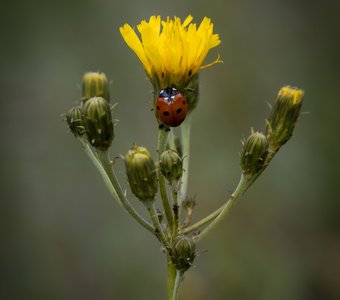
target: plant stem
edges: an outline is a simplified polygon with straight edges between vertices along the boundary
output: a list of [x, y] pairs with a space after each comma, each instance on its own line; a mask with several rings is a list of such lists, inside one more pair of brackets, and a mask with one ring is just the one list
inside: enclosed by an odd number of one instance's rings
[[176, 277], [174, 286], [173, 299], [174, 300], [178, 300], [179, 298], [179, 291], [180, 285], [182, 281], [183, 276], [183, 272], [178, 270], [176, 272]]
[[179, 233], [182, 234], [186, 234], [199, 229], [201, 227], [212, 221], [212, 220], [218, 216], [227, 204], [228, 202], [216, 210], [206, 217], [202, 219], [196, 223], [190, 226], [179, 230]]
[[154, 202], [154, 201], [151, 202], [146, 204], [146, 207], [149, 213], [151, 219], [154, 225], [155, 229], [156, 236], [157, 236], [165, 248], [167, 252], [169, 251], [170, 247], [170, 246], [167, 240], [161, 227], [161, 225], [157, 216], [156, 208]]
[[264, 171], [268, 166], [271, 161], [279, 149], [272, 149], [270, 148], [265, 162], [263, 168], [258, 172], [252, 176], [249, 177], [243, 174], [237, 187], [234, 192], [229, 199], [228, 202], [208, 216], [203, 219], [195, 224], [181, 231], [181, 233], [187, 233], [197, 229], [202, 226], [213, 220], [214, 221], [207, 226], [195, 239], [197, 242], [210, 233], [210, 231], [214, 229], [223, 219], [229, 212], [235, 201], [241, 196], [245, 193], [245, 192], [256, 180]]
[[175, 283], [176, 273], [176, 269], [173, 263], [172, 262], [171, 258], [168, 254], [167, 256], [167, 274], [168, 292], [168, 298], [169, 300], [173, 300], [173, 296]]
[[246, 191], [249, 186], [250, 181], [248, 180], [246, 176], [242, 175], [238, 185], [226, 204], [218, 216], [196, 237], [195, 236], [195, 241], [197, 242], [210, 233], [223, 219], [230, 211], [233, 205], [238, 198]]
[[177, 153], [177, 146], [176, 148], [175, 137], [174, 131], [173, 127], [169, 133], [168, 138], [169, 149], [170, 148], [172, 150], [176, 151]]
[[[160, 191], [161, 198], [165, 213], [170, 229], [174, 228], [173, 227], [173, 219], [172, 212], [170, 206], [166, 189], [165, 180], [165, 179], [158, 167], [158, 176]], [[165, 151], [166, 147], [168, 134], [166, 126], [158, 129], [158, 137], [157, 154], [158, 162], [159, 164], [160, 159], [160, 155]]]
[[174, 214], [173, 225], [172, 238], [174, 238], [177, 236], [179, 223], [179, 214], [178, 195], [178, 188], [177, 184], [171, 186], [172, 191], [173, 207], [173, 216]]
[[111, 181], [101, 163], [100, 163], [95, 155], [91, 149], [88, 143], [83, 140], [84, 139], [79, 138], [80, 143], [82, 148], [99, 172], [103, 179], [105, 184], [115, 200], [116, 200], [119, 205], [123, 207], [122, 203], [116, 191], [112, 185]]
[[[233, 197], [229, 197], [231, 198], [222, 206], [216, 210], [206, 217], [202, 219], [196, 223], [186, 228], [180, 229], [179, 232], [181, 234], [186, 234], [196, 230], [212, 221], [217, 217], [218, 217], [223, 210], [226, 209], [226, 206], [231, 206], [232, 204], [233, 203], [229, 204], [230, 200]], [[277, 149], [270, 149], [263, 167], [260, 171], [253, 176], [247, 179], [248, 183], [243, 192], [244, 193], [256, 180], [264, 171], [277, 152], [279, 150]], [[232, 194], [234, 195], [236, 191], [237, 190]]]
[[[122, 206], [130, 215], [132, 217], [142, 226], [153, 234], [155, 234], [155, 230], [154, 227], [141, 217], [135, 209], [131, 205], [128, 201], [122, 189], [112, 168], [112, 164], [110, 160], [108, 155], [108, 151], [104, 151], [96, 150], [98, 160], [94, 155], [88, 144], [86, 148], [87, 149], [86, 154], [90, 151], [94, 157], [95, 160], [91, 159], [99, 171], [99, 167], [103, 168], [111, 184], [111, 188], [107, 185], [110, 189], [114, 189], [116, 194], [118, 197]], [[106, 181], [106, 175], [105, 179], [103, 175], [104, 181]]]
[[186, 118], [186, 119], [181, 126], [182, 146], [183, 168], [184, 171], [182, 177], [182, 182], [180, 192], [179, 206], [181, 206], [181, 203], [185, 200], [187, 193], [188, 185], [189, 173], [190, 151], [190, 145], [191, 123], [191, 114], [189, 113]]

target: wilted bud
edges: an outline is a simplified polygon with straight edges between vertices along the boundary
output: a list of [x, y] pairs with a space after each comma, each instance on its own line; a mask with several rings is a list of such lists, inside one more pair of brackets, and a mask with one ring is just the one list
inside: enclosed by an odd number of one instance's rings
[[282, 88], [279, 92], [276, 100], [271, 110], [270, 116], [267, 122], [267, 137], [270, 144], [276, 151], [278, 149], [289, 140], [292, 135], [295, 125], [299, 116], [302, 105], [304, 93], [302, 90], [287, 86]]
[[257, 173], [263, 166], [268, 153], [268, 142], [266, 137], [262, 133], [258, 132], [252, 132], [246, 141], [244, 141], [243, 150], [241, 154], [240, 159], [241, 167], [244, 173], [252, 175]]
[[197, 106], [199, 98], [199, 76], [197, 72], [196, 76], [195, 74], [190, 81], [185, 89], [183, 89], [183, 94], [186, 98], [188, 110], [188, 112], [190, 112]]
[[140, 200], [144, 202], [153, 201], [158, 189], [158, 184], [157, 180], [156, 167], [154, 162], [149, 152], [146, 148], [142, 147], [138, 147], [134, 146], [133, 148], [129, 150], [125, 157], [126, 172], [131, 189], [134, 195]]
[[66, 115], [66, 121], [70, 129], [75, 136], [81, 136], [83, 135], [85, 131], [84, 124], [82, 117], [81, 107], [72, 107]]
[[110, 107], [108, 103], [104, 98], [99, 97], [95, 97], [87, 100], [83, 107], [83, 118], [85, 126], [86, 133], [89, 141], [91, 145], [100, 150], [106, 150], [110, 147], [114, 137], [113, 124], [112, 116]]
[[106, 75], [104, 73], [96, 72], [89, 72], [84, 74], [83, 78], [82, 87], [82, 99], [84, 102], [91, 98], [96, 97], [101, 97], [108, 101], [108, 103], [110, 99], [109, 94], [109, 87]]
[[175, 265], [176, 269], [181, 271], [184, 272], [189, 269], [192, 265], [196, 255], [196, 251], [195, 253], [196, 248], [195, 244], [192, 239], [186, 236], [182, 235], [175, 237], [173, 243], [171, 255], [174, 266]]
[[179, 156], [176, 151], [172, 150], [166, 150], [162, 154], [161, 153], [159, 165], [160, 163], [160, 169], [162, 173], [165, 177], [171, 183], [178, 181], [181, 178], [182, 174], [182, 160]]

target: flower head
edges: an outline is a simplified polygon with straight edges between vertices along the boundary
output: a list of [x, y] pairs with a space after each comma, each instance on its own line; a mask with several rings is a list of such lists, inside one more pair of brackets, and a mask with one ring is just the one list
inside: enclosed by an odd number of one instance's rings
[[182, 23], [180, 18], [176, 17], [162, 21], [160, 16], [151, 16], [148, 22], [144, 20], [137, 26], [140, 35], [140, 39], [129, 24], [125, 24], [119, 29], [126, 43], [136, 54], [144, 66], [146, 72], [155, 88], [159, 90], [168, 87], [175, 87], [181, 90], [186, 87], [191, 78], [202, 68], [209, 67], [217, 63], [222, 62], [219, 57], [213, 62], [202, 67], [202, 64], [210, 49], [215, 47], [221, 43], [218, 34], [213, 34], [213, 25], [210, 18], [205, 17], [197, 28], [196, 24], [191, 23], [193, 17], [189, 15]]

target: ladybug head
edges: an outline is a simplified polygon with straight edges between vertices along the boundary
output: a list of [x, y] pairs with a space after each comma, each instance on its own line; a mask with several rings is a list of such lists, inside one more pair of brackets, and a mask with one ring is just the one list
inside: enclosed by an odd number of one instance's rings
[[170, 99], [178, 94], [179, 92], [176, 88], [172, 88], [168, 87], [169, 88], [162, 89], [160, 92], [159, 97], [165, 98], [166, 99]]

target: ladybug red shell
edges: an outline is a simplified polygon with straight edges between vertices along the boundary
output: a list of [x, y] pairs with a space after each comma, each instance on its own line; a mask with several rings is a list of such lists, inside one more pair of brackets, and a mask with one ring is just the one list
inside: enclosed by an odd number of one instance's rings
[[166, 88], [161, 90], [158, 98], [156, 101], [156, 114], [158, 119], [164, 124], [172, 127], [176, 127], [180, 125], [184, 120], [186, 116], [187, 112], [187, 106], [186, 99], [177, 89], [173, 88]]

